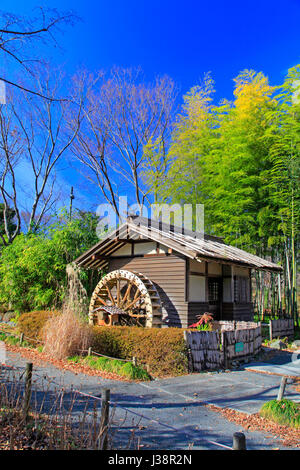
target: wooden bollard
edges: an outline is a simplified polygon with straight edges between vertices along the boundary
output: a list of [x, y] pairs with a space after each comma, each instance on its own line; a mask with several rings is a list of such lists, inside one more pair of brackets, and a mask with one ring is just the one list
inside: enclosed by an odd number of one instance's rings
[[19, 344], [22, 345], [22, 344], [24, 340], [24, 333], [21, 333], [20, 338]]
[[135, 366], [137, 366], [137, 361], [136, 357], [133, 357], [132, 360], [132, 364]]
[[88, 349], [88, 356], [91, 356], [92, 354], [92, 349], [90, 346]]
[[110, 394], [110, 389], [103, 389], [102, 394], [101, 415], [101, 434], [103, 435], [102, 446], [102, 450], [107, 450], [108, 446], [108, 430], [109, 416]]
[[287, 377], [282, 377], [278, 393], [277, 397], [277, 401], [283, 400], [282, 399], [284, 395], [286, 385], [287, 381]]
[[32, 383], [32, 374], [33, 364], [31, 363], [26, 363], [25, 378], [25, 388], [24, 392], [23, 411], [23, 416], [26, 421], [27, 419], [30, 406], [31, 393]]
[[235, 432], [233, 435], [233, 445], [232, 449], [235, 450], [246, 450], [246, 438], [244, 434], [240, 432]]

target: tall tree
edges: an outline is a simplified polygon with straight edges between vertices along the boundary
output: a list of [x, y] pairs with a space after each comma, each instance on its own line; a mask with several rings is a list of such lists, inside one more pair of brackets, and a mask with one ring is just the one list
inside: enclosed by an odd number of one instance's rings
[[[183, 98], [184, 101], [181, 112], [174, 123], [171, 144], [168, 150], [166, 160], [168, 163], [165, 173], [161, 175], [161, 180], [157, 187], [158, 199], [162, 200], [183, 203], [203, 203], [206, 199], [203, 182], [205, 162], [213, 141], [215, 139], [216, 129], [215, 117], [213, 111], [213, 105], [214, 83], [208, 73], [201, 84], [192, 88]], [[148, 184], [153, 186], [153, 179], [148, 178]]]
[[273, 144], [270, 149], [270, 156], [273, 166], [269, 185], [271, 190], [273, 205], [277, 207], [276, 217], [278, 229], [282, 240], [281, 247], [282, 261], [286, 271], [286, 285], [287, 309], [297, 318], [297, 272], [300, 219], [300, 95], [300, 64], [289, 70], [288, 74], [282, 86], [278, 87], [276, 96], [277, 104], [276, 111], [269, 114], [269, 134], [273, 140]]
[[[292, 68], [282, 86], [271, 87], [265, 74], [249, 70], [242, 71], [235, 80], [234, 97], [233, 102], [223, 101], [217, 105], [213, 105], [213, 83], [207, 76], [202, 85], [194, 88], [184, 98], [184, 105], [175, 125], [168, 154], [171, 161], [170, 168], [159, 191], [159, 199], [173, 202], [205, 204], [205, 228], [207, 232], [223, 236], [227, 242], [282, 263], [285, 269], [283, 279], [286, 293], [285, 302], [286, 311], [297, 317], [297, 254], [299, 223], [299, 125], [300, 67]], [[259, 310], [263, 311], [266, 299], [272, 300], [272, 306], [281, 304], [280, 282], [273, 277], [257, 276], [257, 287]], [[152, 183], [153, 191], [158, 188]]]
[[[0, 108], [0, 143], [1, 165], [0, 192], [3, 202], [3, 217], [7, 244], [12, 242], [21, 229], [21, 212], [22, 200], [25, 194], [30, 215], [28, 220], [27, 231], [36, 230], [42, 223], [45, 215], [50, 211], [58, 197], [55, 181], [57, 164], [73, 142], [80, 127], [82, 104], [82, 96], [74, 97], [74, 100], [63, 100], [47, 99], [57, 96], [64, 78], [57, 72], [54, 77], [46, 68], [35, 85], [46, 98], [29, 94], [22, 90], [10, 97], [8, 103]], [[74, 120], [74, 125], [71, 130], [67, 125], [66, 120], [70, 107], [76, 99], [76, 105], [73, 112]], [[10, 209], [14, 211], [16, 219], [16, 227], [13, 231], [7, 222]], [[23, 172], [27, 173], [27, 182], [25, 188], [23, 182]]]
[[84, 165], [86, 176], [98, 186], [106, 200], [112, 205], [119, 216], [116, 197], [119, 187], [131, 188], [133, 201], [139, 205], [143, 204], [147, 199], [149, 192], [143, 183], [142, 174], [145, 159], [144, 148], [151, 142], [163, 140], [167, 129], [171, 122], [176, 93], [175, 86], [172, 80], [167, 77], [158, 77], [151, 83], [145, 83], [139, 69], [125, 69], [114, 67], [107, 76], [101, 72], [95, 80], [90, 80], [91, 86], [87, 86], [84, 121], [73, 148], [76, 158]]

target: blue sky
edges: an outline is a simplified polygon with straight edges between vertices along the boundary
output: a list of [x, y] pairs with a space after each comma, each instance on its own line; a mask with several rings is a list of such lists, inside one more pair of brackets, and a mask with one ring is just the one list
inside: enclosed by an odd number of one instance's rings
[[[249, 68], [264, 72], [274, 85], [282, 82], [288, 68], [300, 62], [300, 0], [264, 0], [216, 1], [188, 0], [183, 1], [169, 0], [97, 0], [50, 0], [46, 2], [34, 0], [1, 0], [0, 9], [15, 13], [30, 14], [35, 5], [43, 5], [61, 10], [73, 10], [81, 19], [72, 27], [66, 27], [58, 39], [62, 49], [51, 49], [50, 54], [55, 63], [64, 63], [69, 73], [75, 72], [82, 65], [92, 70], [107, 69], [114, 65], [127, 66], [141, 66], [149, 80], [158, 74], [168, 74], [180, 85], [181, 96], [191, 87], [197, 84], [205, 72], [210, 71], [216, 83], [216, 100], [223, 98], [232, 99], [233, 79], [242, 69]], [[74, 172], [65, 170], [60, 176], [71, 183], [75, 180]]]
[[71, 71], [79, 66], [84, 65], [91, 69], [108, 68], [113, 65], [130, 66], [141, 65], [149, 79], [156, 74], [167, 73], [179, 83], [183, 93], [198, 82], [205, 72], [211, 71], [216, 81], [217, 97], [232, 97], [232, 80], [243, 68], [252, 68], [264, 71], [274, 84], [281, 81], [288, 68], [300, 61], [300, 0], [279, 0], [239, 0], [214, 1], [190, 0], [181, 1], [171, 0], [97, 0], [49, 0], [45, 2], [34, 0], [1, 0], [1, 9], [18, 13], [30, 13], [36, 5], [44, 5], [62, 10], [72, 10], [82, 19], [73, 27], [67, 28], [58, 40], [64, 51], [51, 52], [58, 62], [63, 62]]

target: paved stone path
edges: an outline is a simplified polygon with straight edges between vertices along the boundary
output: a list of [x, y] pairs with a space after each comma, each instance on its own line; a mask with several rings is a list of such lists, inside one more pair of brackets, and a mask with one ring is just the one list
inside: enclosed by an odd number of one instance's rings
[[272, 374], [276, 374], [284, 376], [295, 377], [300, 377], [300, 350], [298, 350], [293, 353], [282, 351], [276, 355], [266, 363], [251, 363], [244, 369], [259, 372], [263, 372]]
[[[246, 434], [248, 449], [262, 449], [285, 448], [279, 444], [279, 439], [262, 432], [252, 432], [243, 430], [239, 425], [229, 422], [218, 413], [212, 411], [203, 404], [209, 403], [222, 407], [227, 407], [248, 413], [256, 413], [264, 402], [276, 397], [281, 377], [270, 375], [265, 375], [243, 370], [224, 373], [204, 373], [140, 383], [122, 382], [104, 379], [98, 376], [89, 376], [60, 370], [50, 364], [34, 365], [33, 384], [38, 390], [37, 399], [41, 401], [46, 382], [50, 390], [45, 405], [50, 407], [54, 388], [64, 387], [66, 391], [64, 401], [70, 399], [71, 389], [76, 389], [101, 399], [102, 388], [111, 388], [111, 401], [115, 404], [114, 425], [122, 424], [115, 437], [115, 448], [126, 447], [131, 430], [135, 428], [144, 449], [187, 449], [191, 447], [195, 449], [224, 449], [232, 444], [232, 434], [239, 430]], [[23, 373], [26, 360], [16, 353], [8, 353], [7, 364], [14, 367], [18, 373]], [[73, 412], [75, 417], [84, 410], [87, 400], [85, 396], [78, 396]], [[288, 383], [285, 396], [300, 400], [291, 383]], [[95, 400], [91, 399], [88, 405], [92, 411]], [[100, 407], [100, 399], [97, 406]]]

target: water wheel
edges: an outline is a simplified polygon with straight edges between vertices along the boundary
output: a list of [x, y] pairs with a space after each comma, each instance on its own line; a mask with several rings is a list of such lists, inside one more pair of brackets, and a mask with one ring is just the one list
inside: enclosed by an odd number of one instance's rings
[[162, 323], [162, 309], [160, 297], [154, 284], [141, 273], [135, 273], [125, 270], [116, 270], [109, 273], [101, 279], [94, 291], [91, 299], [89, 311], [89, 320], [91, 324], [98, 325], [105, 325], [110, 326], [114, 324], [135, 326], [160, 327]]

